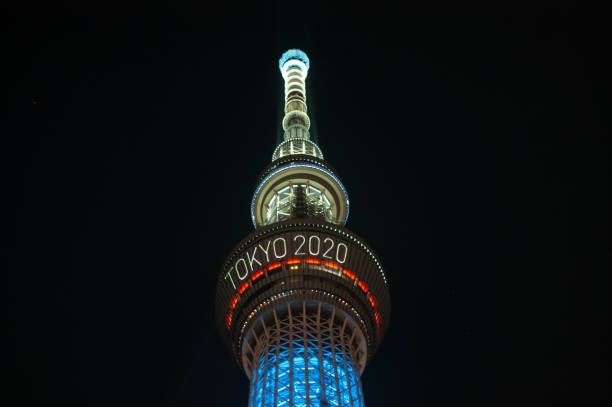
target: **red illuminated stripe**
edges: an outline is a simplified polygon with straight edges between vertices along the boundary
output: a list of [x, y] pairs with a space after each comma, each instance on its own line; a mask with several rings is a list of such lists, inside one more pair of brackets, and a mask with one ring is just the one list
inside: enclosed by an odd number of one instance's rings
[[350, 271], [346, 269], [344, 269], [343, 268], [342, 273], [350, 278], [350, 279], [354, 280], [356, 279], [356, 275]]
[[230, 308], [229, 306], [230, 311], [234, 310], [235, 307], [238, 301], [238, 295], [235, 295], [232, 299], [231, 303], [230, 304]]
[[375, 308], [377, 307], [377, 303], [375, 297], [373, 295], [369, 294], [368, 298], [370, 303], [373, 308]]
[[287, 260], [284, 262], [288, 265], [301, 263], [301, 259], [299, 258], [292, 258]]
[[230, 312], [228, 315], [226, 324], [228, 329], [231, 327], [232, 318], [232, 314]]
[[336, 263], [329, 261], [325, 261], [324, 264], [326, 266], [337, 270], [339, 269], [339, 265]]
[[264, 270], [259, 270], [259, 271], [252, 275], [251, 280], [254, 281], [260, 277], [264, 274]]
[[367, 293], [369, 290], [367, 286], [362, 280], [358, 281], [357, 285], [361, 288], [364, 293]]
[[267, 267], [267, 270], [272, 270], [278, 268], [282, 266], [282, 263], [280, 262], [276, 262], [271, 264]]
[[242, 294], [248, 287], [248, 281], [245, 281], [240, 287], [238, 290], [238, 294]]
[[321, 264], [321, 260], [314, 258], [306, 258], [306, 263], [311, 264]]
[[380, 326], [380, 318], [381, 320], [379, 312], [375, 312], [375, 317], [377, 325], [378, 326]]

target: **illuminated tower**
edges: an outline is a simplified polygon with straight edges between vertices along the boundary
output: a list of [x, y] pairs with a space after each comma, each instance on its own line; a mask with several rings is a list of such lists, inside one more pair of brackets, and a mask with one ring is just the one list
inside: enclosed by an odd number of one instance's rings
[[284, 53], [278, 63], [285, 82], [285, 114], [283, 120], [284, 139], [274, 150], [272, 160], [259, 175], [251, 204], [251, 215], [255, 229], [234, 248], [223, 264], [218, 281], [215, 309], [219, 331], [250, 381], [249, 407], [272, 406], [364, 406], [360, 377], [367, 362], [375, 353], [388, 326], [390, 311], [390, 300], [386, 278], [379, 260], [370, 247], [359, 237], [344, 227], [349, 213], [349, 201], [347, 192], [334, 170], [323, 158], [321, 150], [309, 137], [310, 120], [307, 114], [305, 82], [310, 63], [306, 53], [294, 48]]

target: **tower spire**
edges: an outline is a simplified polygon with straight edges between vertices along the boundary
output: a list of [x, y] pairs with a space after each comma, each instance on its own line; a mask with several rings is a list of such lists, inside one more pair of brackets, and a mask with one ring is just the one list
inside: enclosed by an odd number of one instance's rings
[[279, 61], [279, 68], [285, 83], [285, 114], [283, 118], [284, 140], [275, 149], [272, 158], [272, 163], [265, 168], [257, 183], [251, 206], [251, 213], [254, 226], [259, 227], [290, 219], [303, 217], [318, 218], [334, 224], [346, 224], [349, 212], [349, 203], [347, 191], [331, 167], [323, 159], [323, 155], [317, 144], [310, 140], [310, 119], [307, 113], [305, 81], [310, 67], [310, 62], [307, 54], [298, 49], [291, 49], [283, 53]]
[[284, 133], [283, 140], [274, 152], [272, 159], [273, 161], [284, 156], [296, 154], [310, 155], [322, 159], [323, 155], [317, 144], [310, 140], [310, 119], [307, 113], [306, 94], [306, 87], [305, 83], [310, 65], [309, 57], [302, 51], [298, 49], [290, 49], [284, 53], [279, 60], [279, 68], [285, 82], [285, 96], [284, 115], [282, 123]]

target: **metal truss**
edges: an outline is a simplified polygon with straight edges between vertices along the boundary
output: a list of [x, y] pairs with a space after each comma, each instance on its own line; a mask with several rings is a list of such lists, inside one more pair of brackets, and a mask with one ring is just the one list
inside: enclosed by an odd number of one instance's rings
[[307, 182], [306, 184], [298, 183], [288, 185], [276, 191], [268, 204], [266, 215], [266, 224], [274, 223], [295, 217], [296, 202], [299, 195], [298, 190], [302, 189], [306, 208], [308, 215], [322, 219], [329, 222], [333, 222], [334, 218], [332, 212], [332, 204], [324, 188], [318, 188]]
[[298, 301], [285, 304], [271, 311], [267, 318], [262, 318], [257, 335], [253, 329], [243, 346], [243, 360], [251, 381], [249, 407], [319, 407], [338, 406], [364, 407], [360, 378], [360, 374], [365, 366], [366, 352], [365, 340], [361, 331], [345, 313], [328, 304], [317, 302]]

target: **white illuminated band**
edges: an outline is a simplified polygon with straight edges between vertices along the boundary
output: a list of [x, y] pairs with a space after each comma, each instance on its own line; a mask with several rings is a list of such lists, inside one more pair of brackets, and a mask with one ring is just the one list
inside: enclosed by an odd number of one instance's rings
[[285, 93], [286, 95], [290, 92], [297, 90], [300, 90], [305, 93], [305, 85], [304, 81], [297, 78], [292, 78], [290, 81], [292, 82], [286, 82], [285, 87]]
[[[301, 141], [305, 143], [307, 143], [316, 149], [316, 150], [319, 155], [319, 156], [316, 155], [314, 156], [323, 159], [323, 154], [318, 145], [311, 140], [307, 138], [300, 137], [296, 137], [284, 141], [279, 144], [274, 151], [272, 156], [272, 160], [276, 159], [274, 158], [282, 147], [287, 144], [294, 141]], [[288, 128], [288, 130], [292, 127], [297, 126], [299, 125], [293, 125]]]
[[349, 214], [349, 202], [348, 193], [343, 185], [339, 179], [331, 172], [322, 167], [317, 165], [297, 163], [290, 163], [290, 164], [278, 168], [272, 172], [262, 180], [256, 189], [253, 196], [251, 206], [251, 211], [252, 221], [255, 228], [258, 228], [255, 219], [255, 202], [259, 192], [265, 183], [271, 178], [275, 175], [282, 171], [286, 170], [290, 168], [300, 167], [305, 168], [310, 168], [318, 170], [328, 175], [334, 179], [341, 188], [344, 194], [346, 201], [346, 215], [343, 224], [346, 224]]
[[282, 122], [283, 130], [286, 131], [289, 129], [289, 121], [295, 118], [299, 118], [305, 122], [302, 126], [307, 130], [309, 130], [310, 126], [310, 120], [307, 114], [306, 113], [299, 110], [293, 110], [287, 113], [286, 113], [284, 117]]
[[282, 71], [283, 78], [286, 80], [290, 69], [295, 66], [296, 66], [300, 68], [304, 78], [306, 78], [308, 70], [308, 67], [301, 60], [297, 59], [290, 59], [283, 64]]
[[303, 102], [307, 101], [306, 100], [306, 93], [304, 89], [302, 88], [296, 87], [294, 87], [290, 89], [286, 88], [285, 93], [285, 97], [287, 101], [288, 98], [290, 93], [297, 92], [298, 92], [303, 99]]
[[296, 77], [292, 77], [286, 82], [285, 83], [286, 89], [287, 87], [290, 88], [296, 86], [303, 88], [305, 87], [305, 85], [304, 81], [300, 78]]

